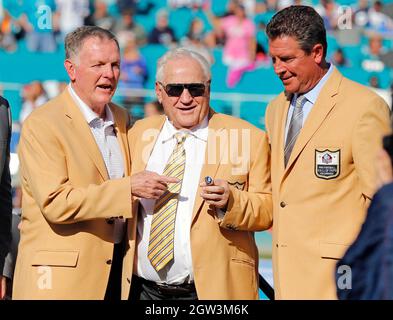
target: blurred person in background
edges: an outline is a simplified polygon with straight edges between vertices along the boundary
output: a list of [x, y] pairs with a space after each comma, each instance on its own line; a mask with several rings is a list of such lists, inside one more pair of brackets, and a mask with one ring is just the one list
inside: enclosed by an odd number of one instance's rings
[[19, 18], [19, 22], [25, 31], [28, 50], [35, 52], [52, 53], [56, 51], [57, 45], [55, 38], [55, 32], [59, 30], [56, 25], [56, 9], [57, 11], [55, 0], [23, 0], [22, 8], [21, 12], [23, 12]]
[[12, 52], [16, 50], [17, 48], [17, 40], [13, 31], [14, 26], [16, 22], [14, 20], [10, 14], [7, 10], [3, 9], [1, 14], [0, 17], [0, 48], [1, 48], [8, 52]]
[[322, 0], [319, 5], [317, 5], [315, 9], [323, 19], [325, 27], [328, 32], [333, 31], [337, 29], [338, 20], [339, 16], [339, 9], [337, 5], [334, 0]]
[[381, 35], [375, 33], [370, 35], [367, 46], [363, 46], [361, 49], [361, 65], [364, 70], [368, 72], [382, 72], [385, 67], [385, 63], [381, 60], [381, 56], [385, 54], [387, 50], [383, 45], [383, 39]]
[[191, 22], [188, 30], [185, 37], [191, 39], [198, 39], [206, 46], [210, 48], [214, 48], [216, 46], [214, 32], [210, 31], [208, 31], [202, 19], [195, 17]]
[[39, 107], [48, 101], [48, 98], [41, 82], [35, 81], [29, 84], [28, 84], [23, 87], [22, 95], [23, 101], [22, 106], [19, 117], [19, 122], [22, 124], [32, 111]]
[[[137, 44], [135, 35], [131, 32], [129, 32], [126, 38], [125, 45], [121, 65], [121, 71], [120, 75], [119, 88], [127, 90], [132, 89], [143, 89], [148, 76], [148, 72], [145, 58], [144, 58], [140, 52]], [[143, 104], [143, 97], [134, 96], [126, 95], [123, 101], [125, 107], [130, 110], [134, 104]]]
[[349, 67], [351, 66], [351, 62], [347, 59], [342, 48], [337, 48], [333, 53], [333, 54], [330, 60], [333, 64], [334, 65], [338, 67]]
[[12, 198], [11, 179], [9, 166], [10, 160], [11, 119], [10, 108], [7, 100], [0, 96], [0, 300], [4, 299], [8, 291], [10, 291], [10, 277], [8, 268], [5, 259], [10, 250], [11, 240], [12, 202]]
[[63, 43], [66, 35], [77, 28], [83, 26], [85, 18], [89, 16], [90, 12], [89, 4], [89, 0], [56, 0], [56, 4], [60, 35], [60, 40], [59, 42]]
[[105, 1], [101, 0], [95, 0], [94, 5], [94, 10], [93, 17], [94, 25], [107, 30], [112, 32], [115, 26], [116, 20], [113, 16], [108, 13], [108, 6]]
[[171, 46], [177, 42], [174, 31], [169, 25], [169, 21], [168, 12], [164, 9], [160, 9], [156, 14], [156, 24], [149, 34], [148, 41], [151, 44], [159, 44], [167, 46]]
[[219, 36], [225, 36], [225, 41], [223, 55], [223, 62], [228, 68], [227, 78], [226, 81], [228, 87], [232, 88], [240, 81], [245, 71], [253, 71], [255, 67], [256, 47], [256, 42], [255, 38], [256, 34], [256, 28], [254, 22], [247, 18], [244, 6], [237, 1], [233, 1], [233, 14], [226, 17], [220, 18], [215, 17], [210, 9], [205, 10], [207, 15], [211, 21], [215, 29]]
[[191, 50], [200, 53], [211, 65], [214, 63], [214, 59], [209, 49], [215, 47], [215, 40], [213, 32], [206, 32], [204, 24], [202, 20], [198, 18], [195, 18], [191, 21], [189, 29], [185, 37], [181, 39], [180, 43], [182, 47], [186, 47]]
[[393, 32], [393, 21], [390, 17], [383, 13], [383, 3], [380, 1], [375, 1], [371, 7], [368, 11], [368, 22], [369, 22], [368, 26], [371, 31], [377, 32], [391, 36]]
[[143, 26], [135, 22], [134, 15], [134, 11], [129, 10], [122, 11], [120, 19], [117, 20], [113, 31], [118, 39], [120, 46], [124, 48], [125, 41], [127, 41], [127, 36], [131, 31], [135, 36], [138, 47], [147, 43], [147, 36]]
[[357, 4], [354, 6], [354, 10], [353, 21], [355, 25], [363, 28], [367, 27], [369, 25], [368, 12], [370, 8], [369, 5], [369, 0], [358, 0]]

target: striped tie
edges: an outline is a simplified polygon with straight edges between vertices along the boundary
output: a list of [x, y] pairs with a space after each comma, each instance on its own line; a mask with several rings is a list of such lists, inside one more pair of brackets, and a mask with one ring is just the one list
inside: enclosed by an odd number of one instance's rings
[[298, 136], [302, 127], [303, 119], [303, 107], [307, 99], [304, 95], [297, 97], [294, 110], [292, 116], [287, 135], [285, 147], [284, 151], [284, 155], [285, 167], [286, 167], [290, 157], [292, 151]]
[[167, 190], [156, 202], [151, 226], [148, 250], [148, 257], [152, 265], [157, 272], [166, 266], [174, 257], [174, 244], [175, 222], [178, 201], [178, 197], [180, 193], [185, 167], [186, 153], [185, 155], [184, 143], [188, 135], [186, 132], [179, 132], [174, 135], [177, 143], [168, 161], [164, 170], [163, 175], [178, 178], [180, 181], [169, 186]]

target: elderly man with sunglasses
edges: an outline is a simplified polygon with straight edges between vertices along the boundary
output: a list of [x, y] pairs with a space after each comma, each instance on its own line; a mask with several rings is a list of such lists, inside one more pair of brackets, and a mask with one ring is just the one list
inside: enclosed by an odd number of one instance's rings
[[[142, 179], [143, 173], [160, 175], [177, 179], [175, 183], [163, 184], [163, 189], [150, 199], [133, 197], [133, 209], [138, 212], [137, 219], [129, 220], [129, 238], [123, 272], [123, 288], [130, 287], [130, 300], [161, 300], [174, 299], [185, 300], [208, 299], [258, 299], [258, 253], [253, 232], [270, 228], [272, 221], [272, 207], [269, 164], [269, 148], [265, 133], [243, 120], [214, 112], [209, 103], [211, 75], [209, 63], [199, 54], [184, 48], [178, 48], [168, 52], [158, 61], [156, 79], [156, 92], [158, 100], [164, 107], [165, 115], [155, 116], [136, 122], [128, 134], [131, 153], [131, 173]], [[150, 187], [147, 179], [138, 184], [146, 188]]]

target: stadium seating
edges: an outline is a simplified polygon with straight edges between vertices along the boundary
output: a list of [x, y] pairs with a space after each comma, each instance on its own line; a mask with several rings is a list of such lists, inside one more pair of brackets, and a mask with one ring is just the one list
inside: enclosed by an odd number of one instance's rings
[[[211, 92], [225, 93], [260, 94], [262, 100], [241, 102], [240, 107], [240, 116], [263, 128], [264, 111], [267, 103], [262, 95], [273, 95], [279, 93], [282, 89], [282, 85], [275, 75], [271, 66], [261, 66], [250, 72], [246, 73], [236, 87], [231, 89], [227, 87], [226, 82], [227, 67], [222, 63], [222, 47], [218, 47], [212, 51], [215, 61], [212, 67], [213, 79]], [[7, 53], [0, 51], [0, 83], [14, 83], [25, 84], [37, 79], [41, 81], [50, 80], [67, 81], [67, 76], [63, 66], [64, 49], [61, 45], [55, 54], [29, 53], [22, 39], [19, 44], [17, 52], [13, 53]], [[347, 45], [340, 43], [341, 38], [335, 34], [328, 34], [328, 58], [339, 47], [343, 48], [344, 53], [351, 63], [349, 67], [340, 68], [343, 74], [354, 80], [366, 85], [369, 84], [370, 76], [377, 76], [382, 88], [390, 88], [392, 76], [391, 68], [386, 67], [382, 72], [376, 73], [366, 72], [361, 67], [362, 56], [361, 47], [367, 44], [368, 38], [361, 36], [359, 44]], [[169, 21], [179, 39], [185, 35], [193, 18], [198, 17], [204, 21], [207, 29], [212, 29], [204, 13], [184, 8], [177, 9], [167, 8], [169, 13]], [[154, 89], [155, 61], [168, 49], [160, 45], [147, 45], [141, 48], [141, 52], [148, 62], [148, 79], [146, 85], [147, 89]], [[147, 14], [137, 14], [136, 19], [148, 32], [155, 26], [155, 16], [158, 10], [166, 6], [167, 0], [154, 0], [155, 7]], [[13, 106], [13, 119], [17, 120], [21, 102], [21, 98], [16, 90], [8, 90], [5, 85], [5, 94]], [[213, 100], [212, 104], [219, 111], [231, 113], [231, 101]], [[265, 24], [272, 18], [273, 12], [256, 15], [254, 20], [258, 26]], [[227, 1], [213, 1], [213, 11], [217, 14], [224, 14]], [[257, 40], [266, 50], [268, 43], [267, 38], [262, 28], [258, 28]], [[112, 15], [119, 16], [116, 6], [112, 5], [108, 10]], [[391, 40], [385, 39], [383, 45], [388, 49], [392, 49], [393, 45]], [[354, 0], [340, 0], [336, 2], [343, 5], [353, 4]], [[393, 0], [386, 0], [382, 3], [393, 3]], [[312, 0], [313, 5], [319, 4], [317, 0]], [[135, 110], [138, 115], [143, 111]]]

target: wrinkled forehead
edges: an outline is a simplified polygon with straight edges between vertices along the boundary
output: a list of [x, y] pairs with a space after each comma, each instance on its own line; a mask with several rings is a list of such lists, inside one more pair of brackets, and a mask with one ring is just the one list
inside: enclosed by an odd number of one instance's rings
[[117, 43], [113, 39], [101, 38], [97, 37], [93, 37], [85, 40], [82, 44], [80, 49], [77, 53], [75, 57], [77, 61], [86, 60], [100, 60], [104, 61], [105, 60], [116, 61], [120, 60], [120, 52], [118, 48]]
[[87, 49], [93, 46], [97, 46], [104, 47], [110, 46], [112, 51], [114, 46], [115, 47], [116, 47], [118, 52], [120, 50], [118, 45], [115, 39], [111, 39], [107, 37], [101, 36], [89, 36], [91, 37], [87, 37], [81, 41], [80, 47], [80, 51], [82, 49]]
[[192, 58], [186, 57], [179, 57], [170, 60], [165, 64], [163, 78], [166, 83], [201, 83], [207, 81], [205, 74], [202, 67], [198, 61]]

